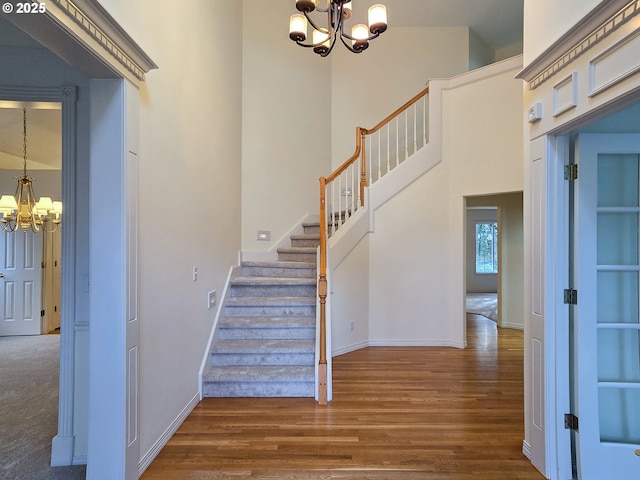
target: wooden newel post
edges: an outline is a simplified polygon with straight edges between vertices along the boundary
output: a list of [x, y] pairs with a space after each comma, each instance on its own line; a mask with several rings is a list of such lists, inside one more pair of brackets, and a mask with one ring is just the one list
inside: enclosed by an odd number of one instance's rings
[[327, 377], [328, 379], [327, 364], [326, 339], [326, 301], [328, 289], [327, 285], [326, 266], [326, 258], [327, 252], [326, 237], [327, 222], [326, 213], [326, 179], [322, 176], [320, 179], [320, 258], [318, 288], [318, 293], [320, 305], [319, 324], [320, 322], [320, 346], [318, 372], [318, 401], [320, 405], [326, 405], [328, 400]]

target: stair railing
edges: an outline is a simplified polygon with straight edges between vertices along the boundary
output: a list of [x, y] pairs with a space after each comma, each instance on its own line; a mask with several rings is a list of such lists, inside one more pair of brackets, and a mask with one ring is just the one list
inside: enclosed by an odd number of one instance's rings
[[360, 208], [365, 206], [365, 188], [373, 184], [427, 144], [428, 140], [428, 98], [429, 88], [427, 87], [371, 129], [356, 128], [356, 146], [354, 154], [329, 176], [320, 178], [320, 254], [318, 288], [320, 311], [320, 329], [318, 383], [318, 403], [325, 406], [327, 402], [326, 301], [328, 291], [327, 278], [327, 243], [329, 236], [334, 235]]

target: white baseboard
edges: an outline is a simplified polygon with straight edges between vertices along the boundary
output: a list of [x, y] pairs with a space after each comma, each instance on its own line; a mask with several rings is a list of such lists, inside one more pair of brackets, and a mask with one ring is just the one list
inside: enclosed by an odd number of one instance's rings
[[369, 344], [367, 341], [363, 341], [358, 343], [346, 346], [336, 350], [332, 351], [332, 357], [334, 357], [342, 355], [358, 350], [365, 348], [369, 346]]
[[141, 458], [139, 464], [139, 476], [142, 476], [145, 470], [147, 469], [163, 448], [199, 402], [199, 393], [196, 393], [193, 397], [180, 413], [163, 433], [150, 449]]
[[342, 347], [333, 351], [332, 352], [332, 357], [343, 355], [357, 350], [369, 347], [442, 347], [442, 346], [458, 348], [466, 348], [466, 342], [462, 343], [440, 340], [431, 340], [427, 341], [419, 340], [399, 340], [395, 341], [383, 340], [369, 340]]
[[531, 456], [532, 450], [530, 445], [524, 440], [523, 439], [523, 443], [522, 452], [527, 459], [531, 460]]
[[61, 466], [67, 466], [73, 464], [73, 455], [75, 436], [63, 437], [55, 436], [52, 441], [51, 460], [50, 464], [54, 467]]
[[463, 342], [455, 342], [448, 340], [443, 340], [432, 339], [428, 340], [369, 340], [369, 346], [398, 347], [443, 347], [465, 348], [467, 343]]
[[506, 328], [518, 330], [524, 330], [524, 325], [511, 323], [506, 322], [502, 322], [497, 325], [501, 328]]

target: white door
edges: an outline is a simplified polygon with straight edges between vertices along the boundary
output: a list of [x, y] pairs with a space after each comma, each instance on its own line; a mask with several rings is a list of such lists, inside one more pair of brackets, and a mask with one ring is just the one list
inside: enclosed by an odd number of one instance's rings
[[2, 288], [0, 299], [0, 336], [21, 335], [37, 335], [41, 333], [40, 307], [41, 277], [41, 234], [19, 229], [14, 232], [0, 232], [0, 250], [2, 257], [0, 261], [0, 284]]
[[633, 452], [640, 447], [640, 236], [640, 161], [640, 135], [618, 134], [614, 135], [579, 135], [576, 146], [576, 161], [578, 165], [578, 178], [575, 185], [575, 276], [577, 292], [576, 319], [576, 412], [579, 421], [576, 442], [578, 475], [581, 480], [623, 479], [640, 478], [640, 457]]

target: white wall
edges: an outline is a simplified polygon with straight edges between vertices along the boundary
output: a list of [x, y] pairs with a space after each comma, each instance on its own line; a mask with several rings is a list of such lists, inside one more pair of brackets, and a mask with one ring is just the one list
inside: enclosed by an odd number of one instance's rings
[[470, 28], [468, 33], [469, 37], [469, 63], [468, 70], [473, 70], [485, 66], [494, 62], [496, 53], [472, 30]]
[[[177, 9], [173, 2], [104, 0], [102, 4], [159, 66], [159, 70], [150, 72], [140, 90], [139, 232], [140, 401], [140, 437], [142, 458], [156, 447], [165, 432], [198, 395], [198, 372], [215, 312], [206, 308], [207, 290], [222, 292], [229, 267], [235, 264], [240, 243], [242, 28], [242, 4], [236, 0], [194, 1]], [[198, 280], [192, 281], [193, 266], [198, 267]]]
[[568, 30], [572, 27], [590, 11], [605, 0], [524, 0], [524, 55], [523, 64], [526, 66], [555, 42]]
[[367, 50], [357, 56], [338, 44], [331, 54], [332, 67], [331, 118], [332, 168], [338, 167], [354, 153], [356, 126], [371, 128], [426, 87], [427, 81], [432, 78], [448, 78], [467, 71], [469, 66], [469, 29], [465, 27], [454, 27], [446, 28], [390, 27], [382, 36], [372, 42]]
[[[521, 191], [523, 187], [521, 107], [522, 103], [522, 85], [514, 77], [521, 65], [518, 58], [504, 63], [508, 68], [488, 67], [458, 77], [444, 84], [442, 112], [443, 149], [441, 162], [373, 212], [373, 232], [368, 235], [369, 277], [368, 296], [369, 326], [369, 345], [440, 345], [465, 346], [464, 312], [465, 240], [465, 197], [492, 193]], [[332, 288], [334, 348], [347, 347], [353, 340], [349, 337], [337, 339], [338, 333], [348, 331], [348, 326], [337, 324], [353, 317], [345, 306], [349, 297], [363, 298], [360, 284], [346, 291]], [[335, 270], [336, 281], [359, 277], [357, 262], [347, 263], [348, 258]], [[364, 255], [359, 244], [350, 255]]]
[[[260, 0], [244, 0], [242, 51], [242, 240], [243, 252], [263, 252], [270, 249], [307, 213], [317, 213], [319, 208], [319, 177], [330, 173], [331, 140], [330, 135], [331, 113], [331, 58], [321, 58], [308, 49], [297, 46], [288, 36], [288, 18], [295, 10], [295, 2], [270, 2], [268, 9]], [[256, 230], [270, 230], [272, 242], [256, 241]]]
[[[332, 324], [332, 351], [333, 355], [339, 354], [358, 349], [368, 345], [369, 339], [369, 280], [370, 269], [369, 262], [369, 237], [365, 236], [355, 247], [346, 259], [335, 267], [332, 271], [329, 280], [331, 300]], [[349, 295], [340, 294], [349, 291]]]

